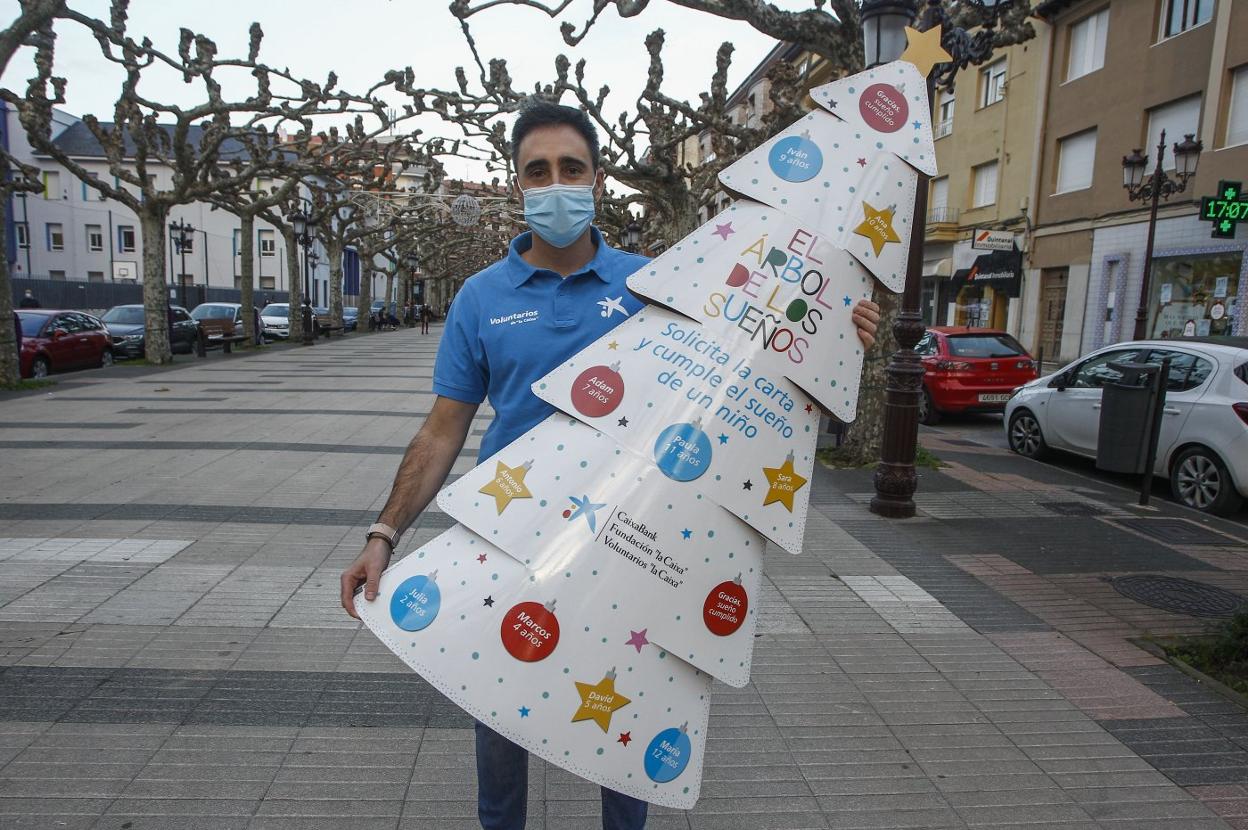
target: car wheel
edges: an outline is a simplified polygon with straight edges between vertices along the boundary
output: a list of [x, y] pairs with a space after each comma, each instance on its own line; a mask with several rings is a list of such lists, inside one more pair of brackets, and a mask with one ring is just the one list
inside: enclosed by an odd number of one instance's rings
[[32, 363], [32, 377], [38, 379], [46, 378], [50, 373], [50, 364], [46, 357], [36, 357]]
[[101, 354], [100, 363], [100, 368], [106, 368], [112, 366], [114, 363], [114, 356], [111, 349], [104, 349]]
[[1172, 465], [1170, 477], [1172, 493], [1175, 499], [1186, 506], [1215, 515], [1224, 516], [1233, 514], [1241, 508], [1243, 501], [1238, 493], [1226, 467], [1216, 453], [1202, 446], [1194, 446], [1186, 449], [1179, 454]]
[[928, 425], [934, 425], [940, 423], [941, 415], [935, 406], [934, 402], [928, 389], [925, 386], [921, 391], [918, 417], [921, 423]]
[[1016, 453], [1025, 457], [1035, 459], [1041, 458], [1046, 453], [1048, 448], [1038, 421], [1034, 415], [1028, 410], [1019, 410], [1010, 419], [1007, 435], [1010, 449]]

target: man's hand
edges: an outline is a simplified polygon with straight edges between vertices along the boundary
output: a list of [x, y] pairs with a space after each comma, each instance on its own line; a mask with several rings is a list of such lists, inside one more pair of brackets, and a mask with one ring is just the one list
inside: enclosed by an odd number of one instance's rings
[[864, 350], [870, 348], [875, 342], [875, 336], [880, 319], [880, 307], [873, 301], [866, 299], [862, 299], [853, 307], [852, 318], [857, 330], [858, 339], [862, 342]]
[[352, 564], [345, 569], [341, 576], [341, 604], [348, 614], [355, 619], [360, 619], [354, 605], [354, 593], [359, 584], [364, 583], [364, 596], [367, 601], [374, 601], [378, 592], [379, 577], [389, 564], [392, 553], [387, 541], [379, 538], [371, 538], [366, 543], [362, 551]]

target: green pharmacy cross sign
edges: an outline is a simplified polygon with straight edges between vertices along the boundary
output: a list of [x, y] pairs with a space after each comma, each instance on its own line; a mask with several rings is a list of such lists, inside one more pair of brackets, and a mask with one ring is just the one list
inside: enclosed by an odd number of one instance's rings
[[1212, 222], [1212, 238], [1234, 239], [1237, 223], [1248, 222], [1248, 197], [1242, 191], [1240, 181], [1223, 181], [1219, 182], [1218, 195], [1213, 197], [1203, 197], [1201, 204], [1201, 219]]

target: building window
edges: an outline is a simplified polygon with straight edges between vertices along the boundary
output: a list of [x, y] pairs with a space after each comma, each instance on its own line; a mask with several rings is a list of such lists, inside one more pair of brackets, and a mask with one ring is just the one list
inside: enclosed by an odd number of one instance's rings
[[1007, 60], [1003, 58], [980, 70], [980, 107], [987, 107], [1004, 99], [1006, 86]]
[[998, 163], [996, 160], [973, 167], [973, 183], [974, 189], [972, 206], [976, 208], [994, 204], [996, 200], [998, 172]]
[[66, 281], [66, 272], [62, 270], [49, 270], [49, 279], [53, 281]]
[[1100, 69], [1104, 66], [1105, 52], [1109, 9], [1105, 8], [1071, 25], [1070, 30], [1068, 69], [1066, 80], [1070, 81]]
[[234, 228], [232, 236], [232, 253], [235, 257], [239, 255], [241, 246], [241, 228]]
[[929, 222], [938, 222], [943, 221], [942, 217], [948, 205], [948, 175], [931, 180], [929, 194]]
[[87, 274], [88, 282], [104, 282], [104, 272], [100, 271], [88, 271]]
[[85, 230], [85, 234], [88, 252], [102, 252], [104, 249], [104, 243], [102, 227], [99, 225], [86, 225]]
[[63, 194], [60, 184], [60, 175], [58, 171], [43, 171], [43, 178], [44, 189], [43, 194], [45, 200], [62, 200]]
[[1243, 254], [1239, 250], [1216, 253], [1154, 258], [1146, 335], [1150, 338], [1176, 338], [1186, 336], [1223, 336], [1233, 334], [1237, 315], [1236, 300]]
[[[92, 201], [105, 201], [105, 196], [101, 193], [90, 186], [85, 182], [81, 182], [82, 198], [83, 202]], [[94, 180], [99, 180], [99, 173], [88, 173], [89, 177]]]
[[946, 136], [952, 133], [955, 104], [955, 98], [951, 93], [945, 92], [940, 95], [937, 111], [937, 122], [934, 129], [934, 137], [938, 139]]
[[118, 251], [121, 253], [134, 253], [136, 249], [136, 243], [135, 230], [133, 226], [123, 225], [119, 225], [117, 229], [118, 239]]
[[1248, 143], [1248, 65], [1240, 67], [1233, 71], [1225, 146], [1230, 146]]
[[1173, 144], [1184, 140], [1184, 136], [1188, 134], [1198, 135], [1199, 129], [1201, 98], [1198, 94], [1162, 105], [1148, 111], [1148, 139], [1144, 152], [1150, 155], [1150, 161], [1155, 164], [1155, 154], [1162, 130], [1166, 132], [1165, 170], [1173, 170], [1175, 166]]
[[260, 253], [260, 257], [272, 257], [276, 256], [276, 243], [274, 230], [258, 230], [258, 238]]
[[25, 223], [15, 223], [16, 244], [19, 249], [29, 249], [30, 245], [28, 227]]
[[63, 225], [59, 223], [46, 223], [46, 233], [47, 249], [50, 251], [64, 251], [64, 238]]
[[276, 287], [275, 277], [271, 276], [260, 276], [260, 288], [266, 290], [274, 290]]
[[1163, 23], [1163, 37], [1171, 37], [1208, 22], [1212, 17], [1214, 0], [1165, 0]]
[[1058, 140], [1058, 168], [1056, 193], [1065, 193], [1091, 187], [1093, 177], [1097, 132], [1095, 128]]

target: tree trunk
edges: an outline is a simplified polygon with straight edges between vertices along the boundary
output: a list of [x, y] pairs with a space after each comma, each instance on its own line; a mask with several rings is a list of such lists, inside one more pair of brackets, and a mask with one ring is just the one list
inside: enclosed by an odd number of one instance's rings
[[396, 316], [404, 325], [407, 323], [405, 311], [406, 305], [410, 299], [410, 271], [406, 268], [401, 268], [398, 280], [398, 290]]
[[302, 314], [301, 310], [303, 294], [303, 281], [304, 277], [300, 261], [300, 249], [293, 230], [283, 229], [281, 232], [285, 243], [287, 270], [290, 276], [288, 297], [289, 307], [289, 342], [295, 342], [302, 337]]
[[389, 272], [386, 276], [386, 294], [384, 299], [385, 303], [385, 310], [388, 315], [389, 312], [389, 308], [391, 301], [393, 303], [395, 283], [395, 273]]
[[343, 290], [343, 246], [336, 244], [325, 246], [329, 265], [330, 299], [329, 307], [332, 324], [336, 326], [342, 326]]
[[20, 378], [20, 369], [19, 356], [16, 346], [16, 335], [8, 258], [2, 253], [8, 249], [6, 235], [9, 198], [0, 199], [0, 386], [15, 386]]
[[145, 356], [149, 362], [161, 365], [172, 362], [169, 334], [169, 287], [166, 282], [165, 263], [166, 235], [165, 226], [169, 208], [160, 202], [145, 202], [139, 214], [142, 234], [142, 250], [144, 275], [143, 292], [145, 319]]
[[879, 461], [883, 434], [887, 377], [885, 370], [896, 345], [892, 327], [900, 307], [900, 296], [885, 289], [877, 288], [872, 299], [881, 306], [881, 317], [875, 344], [866, 352], [855, 420], [848, 425], [842, 445], [830, 454], [834, 463], [848, 467], [860, 467], [874, 464]]
[[239, 216], [240, 222], [240, 241], [239, 252], [241, 261], [240, 274], [240, 298], [246, 344], [250, 345], [256, 342], [254, 303], [254, 216], [250, 213], [244, 213]]

